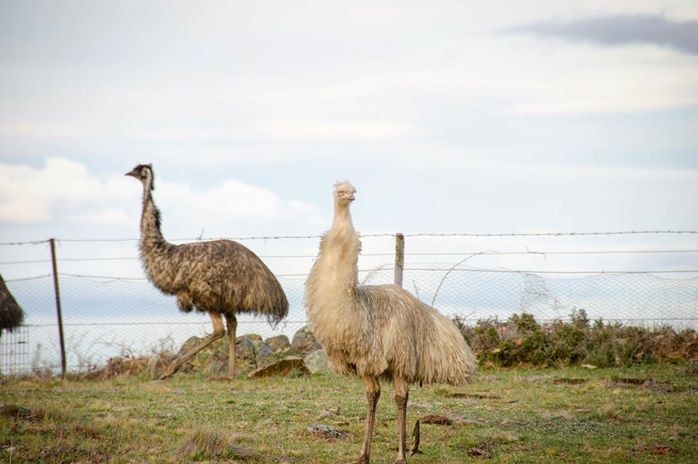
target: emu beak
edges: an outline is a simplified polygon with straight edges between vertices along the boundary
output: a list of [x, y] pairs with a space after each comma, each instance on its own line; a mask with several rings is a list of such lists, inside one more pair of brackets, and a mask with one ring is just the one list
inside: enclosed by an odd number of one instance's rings
[[354, 201], [355, 199], [355, 194], [353, 193], [351, 193], [349, 197], [349, 201]]
[[137, 179], [140, 178], [140, 175], [136, 167], [134, 169], [124, 175], [129, 176], [131, 176], [137, 178]]

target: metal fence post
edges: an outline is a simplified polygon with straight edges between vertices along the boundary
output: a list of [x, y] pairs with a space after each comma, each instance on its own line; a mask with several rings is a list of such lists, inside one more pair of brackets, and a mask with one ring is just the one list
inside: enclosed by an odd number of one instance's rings
[[394, 281], [395, 285], [402, 286], [403, 281], [404, 265], [404, 235], [401, 233], [396, 233], [395, 238], [395, 260], [394, 277]]
[[62, 314], [60, 296], [60, 291], [58, 278], [57, 263], [55, 248], [55, 239], [49, 239], [53, 274], [55, 298], [56, 302], [57, 318], [59, 332], [59, 336], [61, 356], [61, 374], [62, 378], [65, 378], [66, 372], [66, 359], [64, 337]]

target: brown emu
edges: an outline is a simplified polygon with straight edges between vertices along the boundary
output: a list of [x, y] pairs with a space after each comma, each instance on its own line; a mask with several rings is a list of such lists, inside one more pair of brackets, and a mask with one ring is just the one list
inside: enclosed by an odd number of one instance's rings
[[20, 325], [23, 321], [24, 317], [24, 313], [7, 287], [4, 280], [0, 274], [0, 335], [4, 329], [11, 331]]
[[235, 349], [237, 321], [236, 313], [250, 313], [266, 316], [270, 323], [277, 323], [288, 314], [288, 301], [278, 280], [257, 255], [239, 243], [228, 240], [222, 240], [174, 245], [164, 240], [160, 227], [160, 214], [153, 201], [154, 177], [152, 165], [142, 163], [126, 174], [140, 180], [143, 186], [143, 201], [141, 221], [140, 255], [143, 267], [150, 281], [163, 293], [176, 295], [178, 308], [186, 313], [195, 310], [208, 313], [212, 321], [214, 331], [196, 346], [173, 361], [159, 378], [164, 379], [174, 374], [180, 367], [197, 353], [225, 334], [222, 318], [226, 322], [229, 344], [229, 355], [228, 372], [231, 377], [235, 375]]
[[362, 453], [358, 462], [362, 464], [368, 463], [377, 403], [380, 395], [380, 378], [393, 380], [395, 387], [395, 400], [398, 410], [398, 444], [397, 463], [406, 463], [406, 410], [408, 398], [408, 384], [417, 382], [459, 385], [468, 382], [476, 367], [475, 357], [455, 325], [447, 318], [397, 285], [358, 286], [357, 266], [361, 243], [352, 223], [349, 207], [354, 198], [355, 189], [349, 182], [336, 184], [334, 195], [335, 209], [332, 227], [322, 238], [318, 255], [305, 284], [305, 306], [314, 334], [325, 350], [333, 370], [340, 373], [359, 375], [364, 382], [368, 404]]

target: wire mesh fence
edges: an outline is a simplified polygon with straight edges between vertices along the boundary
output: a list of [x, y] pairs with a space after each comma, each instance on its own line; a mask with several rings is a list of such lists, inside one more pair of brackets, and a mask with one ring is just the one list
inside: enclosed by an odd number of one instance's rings
[[29, 340], [29, 328], [26, 326], [21, 326], [10, 332], [5, 332], [0, 338], [0, 364], [1, 368], [0, 373], [7, 375], [20, 375], [27, 372], [27, 366], [29, 366], [29, 353], [30, 349]]
[[[541, 321], [567, 319], [574, 310], [584, 309], [590, 318], [636, 325], [670, 325], [677, 328], [696, 327], [698, 319], [698, 248], [695, 234], [680, 233], [657, 239], [629, 240], [627, 235], [592, 236], [536, 234], [514, 236], [510, 234], [450, 235], [407, 234], [404, 254], [403, 287], [444, 313], [474, 323], [481, 319], [506, 319], [514, 313], [528, 312]], [[212, 330], [207, 314], [178, 312], [174, 297], [161, 294], [144, 277], [137, 255], [137, 240], [57, 240], [57, 263], [67, 367], [69, 371], [84, 371], [104, 364], [109, 357], [152, 353], [176, 349], [190, 336], [201, 336]], [[61, 355], [51, 258], [46, 242], [25, 242], [0, 245], [0, 268], [8, 286], [26, 313], [25, 325], [16, 333], [3, 333], [0, 339], [0, 373], [13, 374], [44, 370], [54, 372], [61, 368]], [[237, 334], [257, 333], [265, 338], [282, 334], [290, 338], [307, 323], [303, 303], [304, 282], [316, 255], [319, 237], [250, 237], [239, 240], [260, 255], [278, 277], [290, 302], [289, 317], [273, 328], [263, 319], [241, 314]], [[387, 284], [395, 281], [395, 236], [391, 234], [364, 235], [359, 276], [361, 284]]]

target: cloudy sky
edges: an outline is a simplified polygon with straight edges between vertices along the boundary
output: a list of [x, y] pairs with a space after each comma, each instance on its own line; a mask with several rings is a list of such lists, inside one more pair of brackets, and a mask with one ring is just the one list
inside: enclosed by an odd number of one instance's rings
[[[4, 1], [0, 10], [0, 241], [59, 239], [116, 239], [137, 237], [141, 189], [137, 182], [122, 175], [138, 163], [153, 163], [156, 175], [156, 200], [164, 216], [163, 230], [167, 238], [319, 234], [329, 226], [331, 212], [330, 189], [335, 180], [350, 179], [359, 189], [353, 219], [363, 233], [599, 231], [660, 229], [698, 230], [698, 2], [687, 1], [403, 1], [372, 2], [202, 1]], [[18, 277], [33, 272], [16, 266], [0, 266], [3, 276]], [[661, 247], [698, 247], [695, 234]], [[6, 261], [26, 251], [0, 246]], [[685, 267], [697, 264], [694, 253]]]

